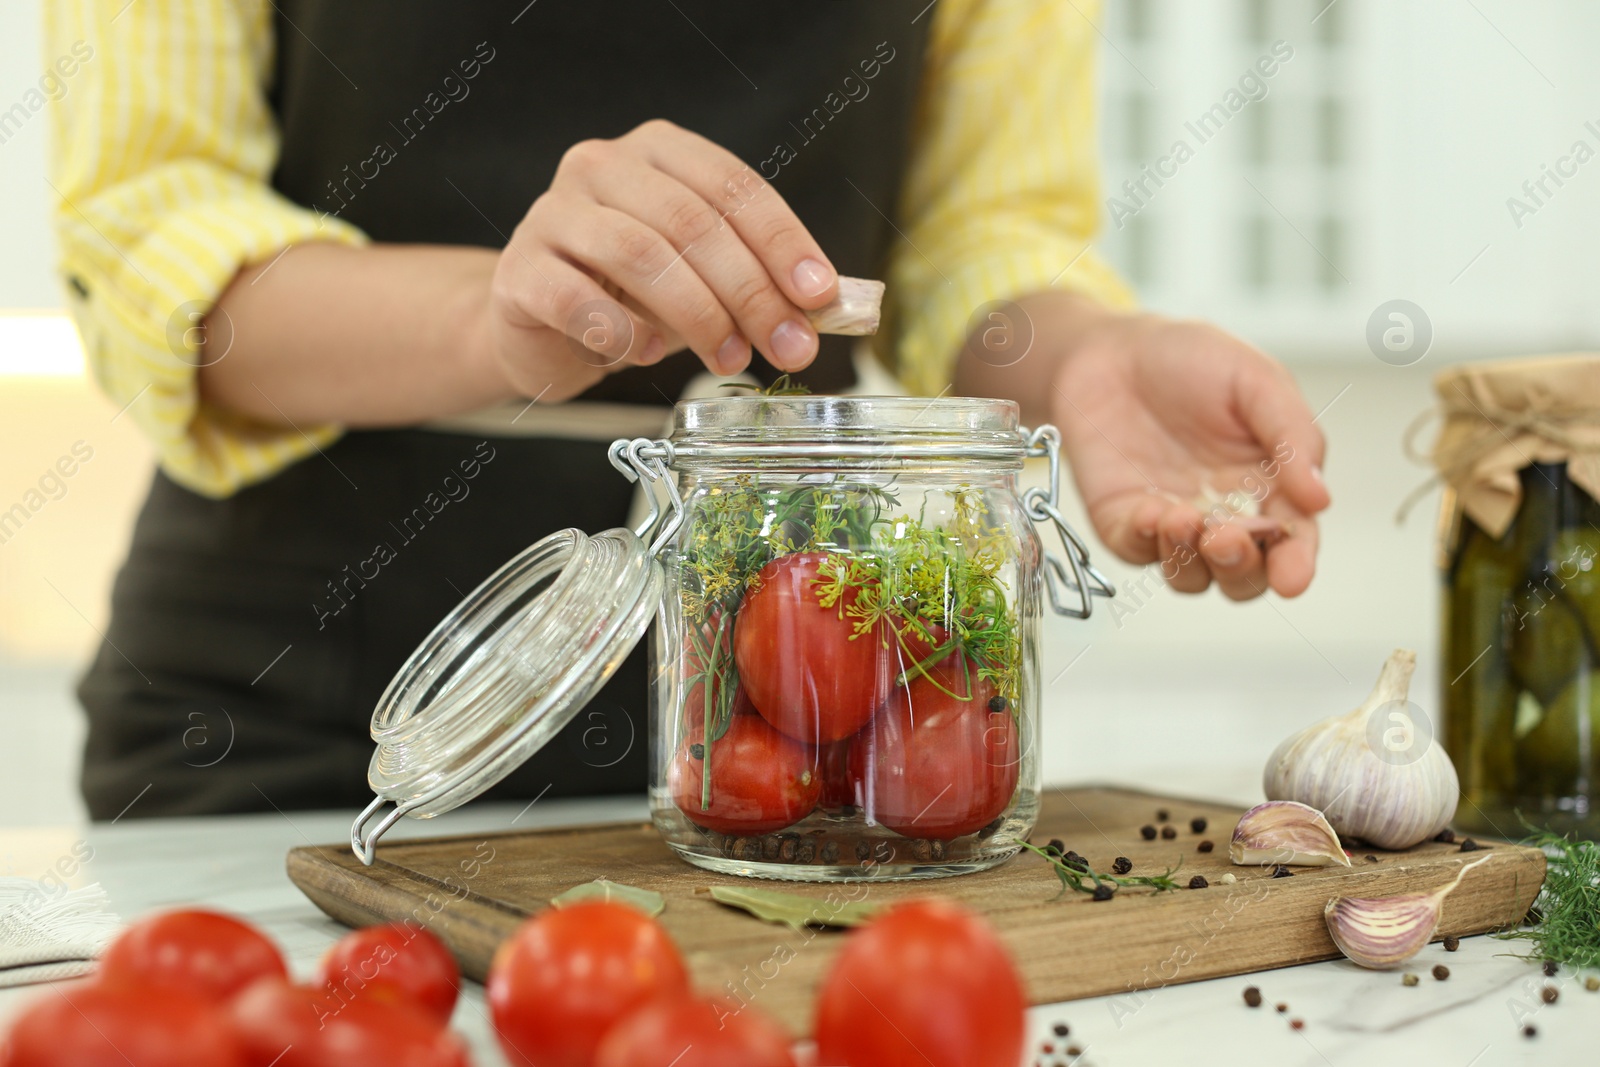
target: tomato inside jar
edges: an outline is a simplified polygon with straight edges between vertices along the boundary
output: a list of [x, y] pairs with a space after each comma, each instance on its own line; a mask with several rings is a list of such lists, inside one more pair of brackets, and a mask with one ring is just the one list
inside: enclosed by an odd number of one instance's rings
[[661, 555], [666, 581], [664, 611], [654, 637], [652, 816], [671, 849], [692, 863], [728, 873], [806, 880], [939, 876], [983, 869], [1014, 855], [1031, 830], [1038, 809], [1038, 627], [1044, 588], [1043, 550], [1016, 484], [1029, 444], [1010, 403], [984, 400], [752, 396], [680, 403], [672, 444], [682, 501], [682, 517]]

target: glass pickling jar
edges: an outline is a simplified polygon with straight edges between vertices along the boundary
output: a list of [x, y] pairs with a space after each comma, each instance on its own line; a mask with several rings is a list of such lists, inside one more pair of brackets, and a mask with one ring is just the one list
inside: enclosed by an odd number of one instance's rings
[[[1064, 616], [1088, 617], [1094, 596], [1113, 593], [1058, 510], [1059, 438], [1055, 428], [1020, 429], [1016, 405], [997, 400], [761, 395], [680, 402], [670, 438], [615, 442], [612, 463], [647, 489], [652, 513], [635, 531], [615, 530], [590, 538], [571, 530], [533, 546], [475, 591], [402, 670], [375, 715], [374, 802], [353, 830], [353, 845], [368, 858], [376, 835], [401, 814], [435, 814], [476, 795], [560, 729], [602, 683], [654, 616], [649, 724], [651, 817], [669, 848], [690, 863], [726, 873], [797, 880], [928, 877], [982, 870], [1014, 855], [1033, 827], [1040, 801], [1038, 628], [1045, 603]], [[1049, 457], [1049, 487], [1019, 492], [1018, 477], [1028, 456]], [[1055, 523], [1066, 556], [1046, 554], [1033, 525]], [[388, 801], [396, 806], [372, 832], [364, 826]]]

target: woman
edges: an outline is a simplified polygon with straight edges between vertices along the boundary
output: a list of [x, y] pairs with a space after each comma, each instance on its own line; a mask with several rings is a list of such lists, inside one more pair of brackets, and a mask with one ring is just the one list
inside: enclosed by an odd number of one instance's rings
[[[870, 4], [621, 3], [598, 0], [395, 8], [372, 0], [87, 1], [47, 7], [48, 48], [86, 41], [95, 49], [56, 112], [63, 273], [97, 379], [155, 441], [162, 461], [115, 590], [109, 638], [79, 689], [91, 723], [82, 784], [93, 815], [148, 815], [362, 804], [370, 709], [405, 656], [461, 595], [522, 546], [559, 527], [602, 529], [623, 523], [630, 491], [604, 459], [610, 438], [658, 432], [667, 409], [698, 373], [793, 374], [815, 392], [844, 390], [856, 380], [848, 347], [813, 332], [803, 315], [834, 297], [840, 274], [886, 278], [891, 299], [877, 353], [911, 390], [1015, 397], [1028, 418], [1057, 421], [1099, 536], [1127, 561], [1159, 561], [1174, 588], [1197, 593], [1214, 581], [1232, 598], [1303, 591], [1314, 567], [1322, 439], [1286, 373], [1267, 357], [1211, 328], [1139, 315], [1088, 246], [1097, 212], [1091, 150], [1092, 25], [1078, 7], [1017, 0], [883, 0]], [[551, 744], [500, 788], [516, 795], [636, 790], [644, 780], [642, 663], [635, 656], [567, 740]], [[1293, 535], [1265, 550], [1234, 525], [1210, 528], [1190, 500], [1272, 462], [1267, 513], [1293, 523]], [[980, 341], [994, 314], [1032, 338], [1025, 359], [996, 359]]]

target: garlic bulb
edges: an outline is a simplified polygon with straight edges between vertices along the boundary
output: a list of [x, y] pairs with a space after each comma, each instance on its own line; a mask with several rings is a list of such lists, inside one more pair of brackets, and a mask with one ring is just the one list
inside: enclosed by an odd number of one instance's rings
[[1230, 845], [1230, 858], [1235, 865], [1351, 866], [1337, 835], [1321, 813], [1306, 805], [1291, 801], [1268, 801], [1245, 812], [1236, 826]]
[[1411, 893], [1382, 898], [1334, 898], [1325, 906], [1325, 920], [1332, 939], [1344, 955], [1361, 966], [1376, 969], [1393, 969], [1416, 955], [1431, 939], [1440, 924], [1444, 900], [1468, 871], [1492, 858], [1486, 856], [1462, 867], [1452, 881], [1434, 891]]
[[1459, 797], [1459, 781], [1448, 755], [1430, 735], [1420, 735], [1406, 701], [1416, 653], [1401, 648], [1389, 657], [1370, 696], [1352, 712], [1320, 722], [1288, 738], [1271, 755], [1264, 774], [1264, 792], [1269, 799], [1298, 801], [1320, 810], [1341, 836], [1359, 838], [1385, 849], [1404, 849], [1426, 840], [1447, 826], [1454, 815]]

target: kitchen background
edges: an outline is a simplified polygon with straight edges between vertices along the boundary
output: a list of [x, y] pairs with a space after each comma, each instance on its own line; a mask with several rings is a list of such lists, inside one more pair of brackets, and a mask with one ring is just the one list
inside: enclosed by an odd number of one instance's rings
[[[1414, 701], [1435, 708], [1437, 603], [1432, 544], [1436, 493], [1397, 526], [1396, 508], [1428, 475], [1401, 451], [1406, 426], [1429, 405], [1431, 375], [1453, 361], [1600, 345], [1594, 250], [1600, 217], [1600, 69], [1588, 52], [1600, 37], [1600, 6], [1569, 0], [1523, 5], [1507, 0], [1109, 0], [1103, 9], [1076, 2], [1101, 38], [1100, 77], [1106, 230], [1097, 245], [1132, 279], [1150, 309], [1215, 320], [1289, 363], [1331, 442], [1326, 474], [1336, 502], [1325, 518], [1319, 578], [1302, 598], [1233, 604], [1216, 595], [1180, 597], [1100, 551], [1097, 561], [1130, 592], [1122, 607], [1085, 623], [1047, 620], [1045, 766], [1050, 782], [1116, 779], [1246, 801], [1258, 798], [1260, 763], [1278, 740], [1304, 723], [1357, 703], [1391, 647], [1417, 647], [1423, 660]], [[43, 179], [47, 114], [13, 108], [38, 81], [38, 0], [0, 4], [0, 477], [0, 512], [10, 507], [81, 440], [94, 454], [23, 527], [0, 533], [0, 820], [14, 826], [57, 824], [83, 817], [74, 777], [83, 728], [70, 686], [104, 629], [111, 580], [151, 471], [151, 453], [127, 418], [95, 392], [61, 308], [48, 223], [53, 194]], [[1248, 75], [1261, 56], [1278, 59], [1270, 79]], [[1393, 328], [1398, 351], [1367, 340]]]

